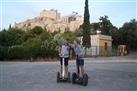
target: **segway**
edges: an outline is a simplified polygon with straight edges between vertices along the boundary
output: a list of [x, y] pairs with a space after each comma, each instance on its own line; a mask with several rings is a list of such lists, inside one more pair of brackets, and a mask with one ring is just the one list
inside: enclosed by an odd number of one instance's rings
[[[87, 86], [88, 84], [88, 75], [85, 73], [84, 73], [82, 78], [79, 77], [79, 73], [78, 75], [75, 71], [72, 75], [72, 84], [80, 84], [84, 86]], [[79, 67], [78, 68], [79, 70]]]
[[64, 63], [65, 59], [66, 58], [62, 57], [62, 72], [60, 73], [61, 72], [57, 72], [57, 83], [62, 82], [70, 82], [70, 72], [67, 73], [67, 77], [66, 78], [65, 65], [64, 66], [65, 61]]

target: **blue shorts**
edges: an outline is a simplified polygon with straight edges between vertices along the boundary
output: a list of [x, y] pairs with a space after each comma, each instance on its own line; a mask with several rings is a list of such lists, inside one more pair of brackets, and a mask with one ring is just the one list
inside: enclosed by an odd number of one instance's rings
[[[64, 58], [64, 65], [67, 66], [68, 66], [68, 62], [69, 58]], [[62, 66], [63, 62], [62, 58], [60, 58], [60, 59], [60, 63]]]
[[83, 66], [84, 64], [84, 59], [78, 58], [76, 60], [76, 64], [79, 66]]

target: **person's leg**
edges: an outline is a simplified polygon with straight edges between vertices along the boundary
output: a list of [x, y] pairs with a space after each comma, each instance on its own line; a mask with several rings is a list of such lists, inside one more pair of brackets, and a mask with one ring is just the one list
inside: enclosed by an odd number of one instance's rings
[[79, 68], [79, 78], [82, 78], [82, 69], [80, 65]]
[[84, 75], [84, 66], [81, 66], [82, 76]]
[[84, 72], [84, 59], [79, 59], [79, 68], [80, 72], [79, 76], [82, 78], [83, 78]]
[[79, 66], [80, 71], [79, 76], [81, 78], [83, 78], [84, 73], [84, 69], [82, 65]]
[[67, 78], [68, 72], [68, 58], [65, 58], [65, 63], [64, 61], [65, 69], [65, 75]]
[[81, 64], [81, 65], [82, 77], [84, 74], [84, 59], [82, 59]]
[[77, 73], [79, 76], [79, 65], [77, 65]]

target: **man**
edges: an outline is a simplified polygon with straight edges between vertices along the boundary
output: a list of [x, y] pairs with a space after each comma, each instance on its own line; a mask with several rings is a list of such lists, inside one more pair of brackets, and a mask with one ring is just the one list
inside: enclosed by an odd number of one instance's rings
[[63, 60], [62, 59], [64, 58], [65, 72], [65, 76], [67, 76], [68, 72], [68, 67], [69, 55], [69, 51], [70, 47], [68, 43], [68, 41], [69, 40], [65, 39], [63, 45], [60, 46], [59, 51], [60, 60], [61, 68], [61, 75], [62, 73], [63, 69], [62, 71], [63, 67], [62, 64], [63, 66]]

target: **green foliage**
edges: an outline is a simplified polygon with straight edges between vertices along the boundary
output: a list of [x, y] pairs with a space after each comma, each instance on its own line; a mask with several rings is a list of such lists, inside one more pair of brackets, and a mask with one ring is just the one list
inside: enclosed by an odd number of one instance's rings
[[55, 37], [55, 35], [60, 33], [62, 31], [60, 30], [56, 31], [55, 31], [51, 33], [53, 37], [54, 35]]
[[113, 27], [113, 26], [109, 19], [108, 20], [108, 16], [104, 15], [106, 16], [100, 17], [99, 21], [100, 19], [100, 23], [101, 33], [106, 35], [110, 35], [110, 31]]
[[57, 44], [57, 45], [61, 45], [63, 42], [63, 38], [61, 34], [59, 33], [55, 35], [53, 39]]
[[58, 45], [62, 44], [63, 42], [63, 38], [61, 34], [59, 33], [55, 35], [53, 39], [57, 44]]
[[9, 47], [10, 48], [6, 47], [1, 47], [0, 45], [0, 60], [7, 59], [26, 59], [30, 58], [45, 57], [56, 57], [58, 52], [57, 51], [57, 47], [56, 47], [57, 45], [55, 41], [50, 41], [46, 40], [42, 42], [40, 39], [32, 38], [34, 39], [30, 39], [25, 42], [21, 45], [17, 45]]
[[[113, 39], [113, 45], [117, 46], [121, 44], [125, 44], [128, 45], [129, 48], [133, 50], [137, 50], [136, 43], [137, 45], [137, 21], [134, 19], [129, 22], [124, 23], [122, 27], [119, 29], [111, 24], [110, 20], [108, 20], [108, 17], [102, 17], [101, 20], [101, 22], [89, 24], [88, 21], [84, 22], [81, 26], [77, 32], [72, 33], [74, 32], [67, 31], [63, 33], [56, 32], [54, 33], [47, 32], [46, 29], [42, 29], [41, 27], [36, 27], [32, 29], [25, 32], [25, 31], [19, 29], [13, 28], [10, 25], [9, 29], [0, 31], [0, 60], [17, 59], [26, 59], [30, 58], [47, 57], [52, 57], [52, 58], [57, 56], [58, 53], [57, 48], [59, 47], [57, 46], [62, 44], [64, 39], [69, 39], [70, 41], [71, 42], [78, 37], [82, 35], [83, 35], [83, 45], [86, 47], [90, 47], [90, 34], [95, 33], [98, 28], [100, 28], [106, 31], [103, 31], [104, 35], [105, 34], [111, 35]], [[87, 18], [86, 16], [85, 21]]]
[[52, 34], [48, 32], [39, 27], [36, 27], [30, 30], [25, 32], [21, 30], [13, 28], [9, 28], [8, 30], [4, 30], [0, 32], [0, 60], [9, 59], [26, 59], [30, 58], [45, 57], [55, 57], [57, 54], [56, 45], [57, 47], [57, 43], [58, 42], [54, 41]]
[[8, 47], [6, 47], [0, 46], [0, 60], [3, 60], [7, 58], [8, 56]]
[[11, 28], [10, 29], [1, 31], [0, 34], [0, 45], [5, 46], [19, 45], [23, 43], [25, 39], [24, 38], [25, 32], [19, 29]]
[[71, 43], [75, 38], [76, 40], [76, 37], [73, 32], [67, 31], [63, 33], [62, 36], [64, 39], [68, 39]]
[[128, 47], [132, 50], [137, 50], [137, 45], [136, 47], [137, 41], [137, 21], [134, 19], [129, 22], [124, 23], [123, 25], [119, 30], [121, 33], [121, 44], [125, 44], [129, 46]]
[[28, 31], [28, 33], [32, 34], [34, 36], [38, 36], [39, 35], [44, 31], [41, 27], [37, 26]]
[[101, 30], [101, 34], [108, 35], [112, 36], [113, 41], [112, 41], [114, 46], [118, 46], [120, 44], [121, 38], [121, 33], [122, 32], [118, 31], [118, 28], [112, 25], [112, 24], [108, 18], [108, 16], [104, 16], [100, 17], [100, 22], [94, 23], [91, 24], [92, 30], [92, 34], [96, 34], [96, 32], [98, 29]]
[[52, 34], [46, 31], [42, 31], [44, 32], [40, 35], [40, 39], [43, 41], [48, 40], [52, 40], [53, 38]]
[[83, 30], [83, 35], [82, 42], [83, 40], [82, 44], [83, 43], [82, 45], [87, 48], [89, 48], [91, 45], [90, 41], [91, 43], [90, 39], [91, 41], [90, 34], [90, 23], [89, 18], [90, 18], [88, 6], [88, 0], [85, 1], [85, 5], [84, 18], [84, 22], [82, 26]]
[[112, 36], [113, 41], [112, 42], [114, 46], [118, 46], [120, 44], [121, 38], [121, 32], [115, 27], [114, 27], [109, 31], [109, 35]]
[[27, 52], [25, 48], [21, 45], [17, 45], [9, 47], [8, 53], [8, 57], [6, 58], [11, 59], [20, 59], [27, 58], [26, 54]]
[[91, 45], [90, 41], [91, 43], [90, 39], [91, 41], [90, 34], [90, 28], [88, 24], [83, 24], [83, 35], [82, 42], [83, 40], [82, 44], [83, 43], [82, 45], [87, 48], [90, 48], [91, 46]]
[[67, 31], [62, 34], [59, 33], [54, 36], [53, 41], [55, 41], [57, 45], [61, 45], [62, 44], [64, 39], [68, 39], [69, 41], [70, 42], [71, 42], [76, 39], [76, 37], [75, 33], [74, 33], [70, 31]]
[[91, 34], [96, 34], [96, 31], [100, 29], [100, 23], [98, 21], [97, 23], [93, 23], [89, 26], [91, 26]]
[[7, 38], [8, 36], [6, 30], [2, 30], [0, 33], [0, 45], [3, 46], [7, 46]]
[[[25, 40], [27, 40], [31, 38], [39, 37], [43, 32], [44, 31], [41, 27], [37, 26], [27, 31], [25, 35]], [[45, 31], [46, 31], [46, 30], [45, 29]]]
[[27, 52], [27, 56], [30, 58], [33, 57], [37, 57], [41, 55], [41, 47], [42, 41], [40, 39], [34, 38], [32, 39], [27, 40], [24, 44], [23, 42], [23, 47], [25, 48]]
[[81, 37], [83, 34], [83, 30], [81, 25], [79, 28], [79, 29], [74, 32], [74, 35], [77, 37]]
[[105, 17], [100, 17], [100, 21], [102, 21], [97, 23], [92, 23], [91, 25], [94, 31], [97, 31], [95, 30], [99, 28], [100, 30], [101, 28], [102, 34], [103, 34], [112, 36], [113, 42], [113, 46], [117, 46], [123, 44], [123, 45], [127, 45], [129, 49], [130, 48], [132, 50], [137, 50], [136, 44], [137, 42], [137, 21], [134, 19], [133, 19], [129, 22], [124, 23], [122, 27], [118, 29], [117, 27], [113, 26], [109, 19], [108, 20], [108, 16], [103, 16]]
[[[42, 51], [43, 55], [42, 53], [43, 56], [46, 55], [46, 57], [52, 57], [52, 58], [57, 56], [58, 51], [57, 50], [57, 45], [56, 41], [52, 40], [52, 41], [45, 40], [44, 43], [43, 41], [41, 46], [43, 53]], [[44, 50], [44, 51], [43, 52], [43, 50]]]
[[89, 21], [90, 17], [88, 5], [88, 0], [85, 0], [85, 4], [84, 15], [84, 23], [89, 24], [90, 24], [90, 19]]

